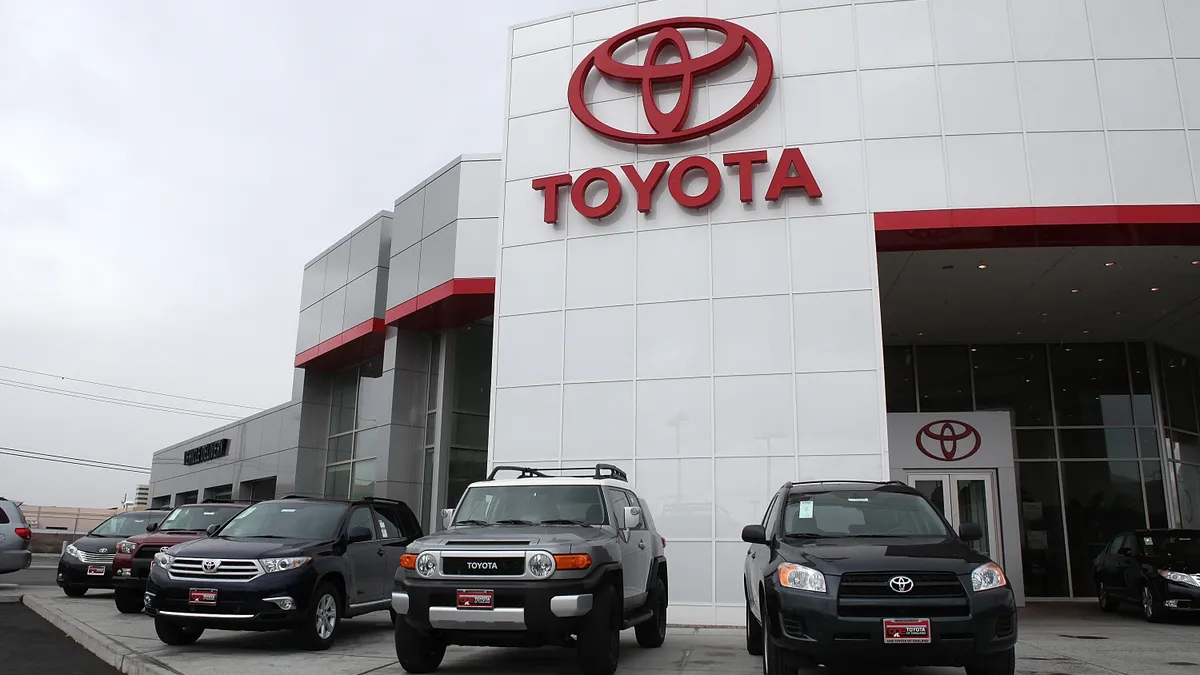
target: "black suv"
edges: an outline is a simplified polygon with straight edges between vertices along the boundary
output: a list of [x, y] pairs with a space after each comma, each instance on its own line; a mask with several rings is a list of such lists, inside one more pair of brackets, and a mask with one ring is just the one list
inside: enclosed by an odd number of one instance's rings
[[155, 555], [144, 596], [146, 612], [155, 618], [156, 634], [169, 646], [195, 643], [206, 628], [229, 630], [293, 630], [301, 649], [320, 650], [330, 648], [342, 619], [388, 609], [391, 600], [392, 580], [406, 546], [421, 535], [420, 523], [405, 503], [386, 499], [341, 500], [291, 497], [251, 505], [208, 537], [175, 545]]
[[970, 675], [1012, 675], [1015, 671], [1016, 616], [1014, 596], [1001, 567], [965, 543], [983, 538], [980, 526], [964, 522], [958, 535], [925, 496], [901, 482], [786, 483], [774, 496], [761, 523], [744, 527], [742, 539], [751, 544], [746, 556], [744, 589], [747, 601], [747, 651], [763, 657], [764, 675], [793, 674], [800, 665], [889, 667], [900, 666], [963, 666]]

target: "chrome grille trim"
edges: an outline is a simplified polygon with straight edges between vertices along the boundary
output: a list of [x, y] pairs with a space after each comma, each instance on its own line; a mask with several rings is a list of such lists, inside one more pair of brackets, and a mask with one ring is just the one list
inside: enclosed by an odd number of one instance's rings
[[[247, 582], [262, 576], [264, 571], [257, 560], [249, 559], [216, 559], [194, 558], [176, 558], [169, 569], [168, 574], [171, 579], [182, 581], [212, 582], [216, 581], [225, 582]], [[207, 560], [217, 560], [221, 563], [218, 568], [211, 572], [204, 572], [203, 563]]]
[[78, 550], [78, 557], [82, 562], [92, 564], [111, 564], [114, 560], [116, 554], [102, 554]]

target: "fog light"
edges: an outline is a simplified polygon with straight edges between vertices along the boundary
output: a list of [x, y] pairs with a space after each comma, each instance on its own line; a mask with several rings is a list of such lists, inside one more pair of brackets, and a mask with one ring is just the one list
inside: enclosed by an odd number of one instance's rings
[[144, 594], [144, 606], [149, 607], [152, 602], [153, 594], [148, 592]]
[[122, 568], [117, 570], [116, 571], [116, 576], [128, 576], [131, 570], [127, 568]]
[[276, 597], [274, 598], [266, 598], [265, 601], [274, 603], [281, 609], [287, 611], [295, 609], [295, 603], [292, 597]]
[[1165, 600], [1163, 604], [1168, 608], [1177, 608], [1179, 605], [1179, 600]]

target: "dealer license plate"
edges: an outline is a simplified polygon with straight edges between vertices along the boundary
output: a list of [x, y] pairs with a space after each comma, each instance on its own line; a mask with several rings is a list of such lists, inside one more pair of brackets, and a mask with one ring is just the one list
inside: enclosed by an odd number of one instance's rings
[[87, 572], [88, 576], [104, 576], [106, 572], [106, 568], [103, 566], [89, 566]]
[[931, 642], [930, 619], [884, 619], [884, 643], [889, 644], [927, 644]]
[[217, 604], [217, 590], [213, 589], [190, 589], [189, 594], [189, 605], [213, 606]]
[[493, 610], [495, 605], [494, 590], [486, 590], [459, 589], [457, 592], [457, 608], [471, 610]]

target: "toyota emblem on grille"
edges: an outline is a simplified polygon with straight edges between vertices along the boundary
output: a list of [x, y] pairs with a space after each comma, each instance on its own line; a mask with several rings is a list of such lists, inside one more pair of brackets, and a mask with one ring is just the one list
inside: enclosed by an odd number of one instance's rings
[[889, 585], [896, 593], [906, 593], [912, 590], [914, 583], [909, 577], [903, 576], [897, 576], [890, 579]]
[[217, 571], [221, 564], [221, 561], [217, 560], [204, 560], [202, 563], [202, 570], [206, 573], [213, 573]]
[[99, 550], [98, 548], [98, 553], [104, 554], [108, 553], [108, 549], [106, 548], [100, 548]]

